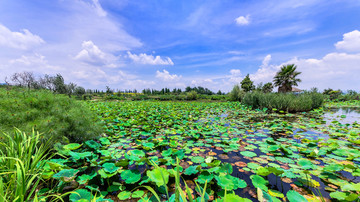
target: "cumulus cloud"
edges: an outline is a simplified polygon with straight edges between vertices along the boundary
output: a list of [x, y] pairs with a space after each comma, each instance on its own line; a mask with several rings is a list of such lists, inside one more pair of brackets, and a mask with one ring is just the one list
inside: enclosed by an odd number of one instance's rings
[[82, 48], [83, 48], [75, 57], [75, 59], [89, 64], [98, 65], [107, 65], [110, 67], [116, 67], [116, 65], [110, 63], [113, 61], [117, 59], [112, 55], [111, 54], [107, 54], [102, 51], [91, 41], [84, 41], [82, 44]]
[[271, 55], [269, 54], [265, 56], [260, 67], [254, 74], [250, 74], [250, 78], [257, 83], [264, 82], [262, 83], [272, 82], [273, 78], [278, 70], [280, 69], [280, 65], [271, 65], [269, 64], [271, 60]]
[[182, 78], [181, 74], [180, 76], [175, 74], [172, 74], [172, 75], [167, 71], [165, 69], [161, 72], [162, 71], [157, 71], [156, 74], [156, 78], [158, 78], [164, 81], [178, 81]]
[[[360, 70], [359, 66], [360, 62], [360, 50], [356, 53], [338, 52], [332, 52], [327, 54], [321, 58], [299, 58], [295, 57], [281, 64], [275, 65], [270, 63], [271, 57], [269, 54], [264, 58], [261, 66], [255, 73], [250, 75], [251, 79], [257, 82], [271, 82], [277, 71], [279, 71], [282, 65], [291, 64], [295, 64], [298, 68], [296, 69], [302, 73], [298, 76], [303, 80], [298, 86], [303, 89], [309, 89], [313, 87], [317, 87], [321, 89], [329, 88], [346, 90], [351, 89], [356, 90], [360, 90], [360, 86], [358, 84], [358, 75], [360, 75]], [[351, 46], [347, 42], [351, 41], [356, 42], [356, 29], [355, 31], [344, 34], [344, 43], [335, 43], [336, 48], [342, 47], [347, 51], [357, 51], [356, 46]]]
[[236, 24], [239, 25], [246, 25], [250, 24], [250, 15], [245, 15], [247, 16], [239, 16], [239, 17], [235, 19]]
[[139, 64], [156, 65], [174, 65], [173, 61], [168, 57], [162, 58], [159, 56], [148, 55], [144, 53], [138, 54], [140, 55], [132, 54], [129, 50], [127, 53], [129, 58], [135, 63]]
[[343, 40], [336, 43], [335, 45], [337, 49], [346, 51], [347, 52], [360, 52], [360, 31], [356, 30], [353, 31], [348, 33], [345, 33], [343, 36]]
[[[2, 76], [9, 76], [17, 72], [29, 71], [39, 75], [48, 74], [52, 74], [63, 71], [63, 68], [60, 67], [49, 63], [44, 55], [42, 55], [38, 53], [32, 53], [34, 54], [30, 54], [22, 55], [18, 58], [10, 60], [0, 66], [0, 71], [2, 72]], [[35, 69], [33, 68], [36, 67]]]
[[0, 46], [4, 46], [12, 48], [26, 50], [35, 46], [37, 46], [43, 43], [45, 43], [43, 39], [39, 36], [31, 33], [29, 30], [25, 29], [22, 30], [22, 32], [14, 32], [9, 29], [3, 25], [1, 23], [0, 25]]
[[237, 83], [241, 82], [242, 78], [241, 70], [239, 69], [231, 69], [230, 72], [229, 81], [232, 83]]
[[199, 79], [195, 80], [192, 80], [191, 83], [192, 86], [200, 86], [207, 87], [211, 86], [215, 84], [217, 84], [217, 82], [214, 82], [213, 79]]

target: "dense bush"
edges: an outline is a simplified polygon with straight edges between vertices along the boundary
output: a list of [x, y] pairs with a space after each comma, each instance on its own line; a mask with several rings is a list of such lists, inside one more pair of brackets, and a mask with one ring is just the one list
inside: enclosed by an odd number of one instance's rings
[[263, 109], [263, 108], [274, 109], [290, 112], [300, 112], [309, 111], [313, 109], [321, 106], [324, 100], [324, 96], [319, 93], [304, 93], [296, 95], [291, 93], [286, 94], [282, 93], [270, 93], [255, 92], [251, 93], [246, 93], [242, 101], [243, 104], [256, 108]]
[[95, 114], [87, 107], [85, 102], [81, 102], [64, 95], [54, 94], [45, 90], [33, 90], [17, 89], [7, 90], [1, 87], [0, 92], [0, 132], [10, 132], [16, 127], [29, 134], [34, 129], [44, 134], [47, 138], [51, 137], [53, 141], [64, 140], [68, 139], [73, 142], [81, 142], [87, 139], [93, 138], [99, 135], [102, 131], [102, 127]]
[[235, 85], [232, 90], [229, 94], [229, 100], [232, 101], [241, 101], [243, 98], [245, 94], [246, 93], [242, 90], [241, 89], [239, 85]]
[[186, 100], [196, 100], [198, 97], [198, 95], [196, 91], [189, 91], [191, 92], [187, 92], [186, 96]]

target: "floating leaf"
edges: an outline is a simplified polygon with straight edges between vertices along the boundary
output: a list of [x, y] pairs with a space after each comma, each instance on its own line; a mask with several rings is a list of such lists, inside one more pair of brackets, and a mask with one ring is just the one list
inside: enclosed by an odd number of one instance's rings
[[252, 184], [253, 184], [255, 188], [259, 188], [267, 192], [268, 190], [267, 186], [266, 186], [269, 182], [260, 176], [256, 175], [251, 175], [250, 178], [252, 180]]
[[91, 199], [91, 193], [88, 191], [84, 189], [79, 189], [77, 190], [73, 193], [71, 193], [69, 198], [71, 202], [84, 201], [90, 201]]
[[159, 167], [151, 171], [147, 171], [147, 175], [153, 183], [154, 182], [158, 186], [166, 185], [168, 183], [169, 179], [169, 175], [168, 171], [165, 168]]
[[186, 175], [190, 175], [198, 173], [200, 171], [197, 170], [197, 166], [190, 166], [185, 170], [184, 174]]
[[243, 151], [239, 153], [241, 154], [241, 155], [252, 158], [253, 157], [257, 156], [257, 154], [253, 152], [249, 151]]
[[289, 201], [290, 202], [307, 202], [307, 199], [303, 196], [297, 192], [293, 190], [291, 190], [286, 193], [287, 198]]
[[137, 170], [126, 170], [121, 173], [121, 178], [128, 184], [133, 184], [137, 182], [141, 179], [141, 175], [139, 171]]
[[124, 200], [129, 199], [132, 193], [129, 191], [123, 191], [121, 192], [117, 195], [120, 200]]

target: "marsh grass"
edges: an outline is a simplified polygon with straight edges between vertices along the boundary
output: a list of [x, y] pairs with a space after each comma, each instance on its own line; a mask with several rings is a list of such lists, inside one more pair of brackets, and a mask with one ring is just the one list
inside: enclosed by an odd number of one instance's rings
[[297, 95], [290, 93], [271, 93], [254, 92], [250, 93], [246, 93], [242, 101], [243, 104], [250, 106], [254, 109], [261, 109], [265, 108], [270, 109], [274, 109], [289, 112], [304, 112], [309, 111], [313, 109], [318, 108], [323, 104], [324, 100], [324, 96], [321, 94], [312, 92], [299, 94]]
[[19, 88], [8, 90], [4, 88], [0, 88], [0, 132], [5, 132], [9, 133], [16, 127], [27, 133], [31, 133], [33, 128], [37, 131], [44, 133], [44, 138], [50, 138], [54, 141], [62, 141], [67, 139], [72, 142], [79, 142], [96, 137], [102, 132], [102, 127], [95, 113], [91, 111], [85, 102], [75, 100], [64, 95], [54, 94], [45, 90], [30, 90]]

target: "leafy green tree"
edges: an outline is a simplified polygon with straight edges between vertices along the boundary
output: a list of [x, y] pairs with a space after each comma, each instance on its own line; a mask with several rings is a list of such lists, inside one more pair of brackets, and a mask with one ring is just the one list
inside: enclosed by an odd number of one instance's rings
[[240, 82], [241, 86], [241, 87], [245, 92], [249, 92], [255, 89], [255, 87], [249, 76], [249, 74], [247, 74], [247, 76]]
[[278, 92], [284, 92], [282, 93], [291, 92], [292, 90], [292, 86], [297, 86], [300, 81], [301, 83], [301, 79], [297, 78], [301, 73], [301, 72], [296, 71], [297, 66], [294, 64], [287, 64], [289, 65], [284, 65], [282, 66], [280, 71], [276, 74], [273, 81], [275, 86], [278, 86]]
[[57, 74], [53, 80], [54, 92], [61, 94], [66, 94], [67, 92], [67, 88], [65, 82], [64, 84], [64, 80], [61, 74]]
[[270, 82], [266, 83], [265, 83], [262, 88], [262, 92], [267, 93], [269, 93], [273, 91], [273, 84]]
[[85, 94], [86, 92], [84, 88], [80, 86], [77, 86], [74, 91], [74, 94], [78, 96], [81, 96]]

